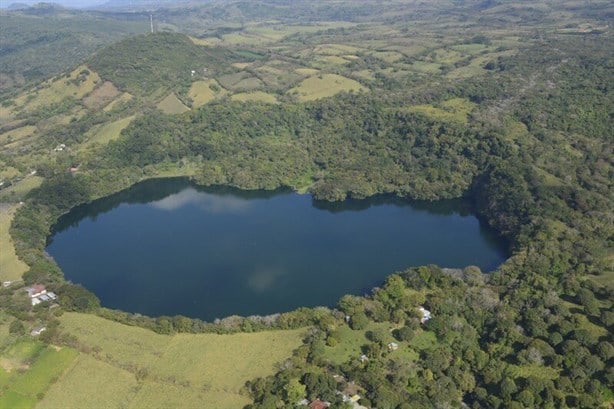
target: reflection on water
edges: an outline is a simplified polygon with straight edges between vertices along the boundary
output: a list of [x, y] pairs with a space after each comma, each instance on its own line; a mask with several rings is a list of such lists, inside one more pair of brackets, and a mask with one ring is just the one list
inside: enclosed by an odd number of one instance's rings
[[149, 206], [163, 210], [172, 211], [187, 205], [193, 205], [208, 213], [235, 213], [245, 211], [250, 205], [250, 200], [239, 198], [235, 196], [225, 196], [199, 192], [193, 188], [188, 188], [178, 193], [173, 194], [163, 199], [149, 203]]
[[97, 294], [104, 306], [151, 315], [185, 315], [209, 320], [234, 314], [249, 315], [287, 311], [301, 306], [332, 305], [345, 293], [362, 294], [365, 289], [380, 284], [387, 274], [414, 266], [434, 263], [446, 267], [480, 266], [484, 271], [492, 270], [505, 259], [505, 244], [473, 216], [467, 201], [449, 201], [412, 203], [395, 196], [384, 195], [366, 199], [331, 203], [313, 200], [310, 196], [284, 191], [246, 191], [225, 187], [198, 187], [183, 178], [146, 181], [119, 193], [76, 208], [59, 220], [47, 248], [70, 280], [82, 284]]

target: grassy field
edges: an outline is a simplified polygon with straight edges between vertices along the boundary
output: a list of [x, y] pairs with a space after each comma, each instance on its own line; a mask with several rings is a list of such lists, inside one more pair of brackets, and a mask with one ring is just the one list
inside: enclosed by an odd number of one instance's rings
[[[1, 386], [5, 392], [0, 396], [0, 408], [15, 409], [26, 409], [33, 408], [38, 400], [43, 396], [50, 386], [54, 382], [72, 365], [78, 354], [76, 350], [68, 348], [57, 348], [44, 345], [36, 341], [27, 341], [16, 344], [3, 353], [2, 368], [4, 375], [0, 376]], [[7, 361], [12, 363], [12, 367]]]
[[85, 354], [80, 354], [74, 366], [57, 382], [50, 388], [41, 402], [37, 405], [37, 409], [50, 409], [55, 408], [59, 409], [72, 408], [98, 408], [103, 409], [125, 407], [136, 395], [138, 384], [133, 374], [125, 370], [120, 369]]
[[348, 92], [351, 91], [357, 92], [367, 90], [358, 82], [342, 76], [334, 74], [322, 74], [324, 75], [310, 77], [304, 80], [296, 87], [289, 90], [290, 95], [291, 94], [297, 95], [299, 101], [309, 101], [331, 96], [344, 91]]
[[17, 208], [17, 205], [0, 204], [0, 281], [15, 280], [21, 278], [22, 274], [27, 271], [28, 267], [25, 263], [17, 258], [12, 240], [9, 234], [9, 230], [12, 219]]
[[135, 117], [135, 115], [120, 119], [116, 121], [102, 125], [102, 126], [94, 131], [90, 137], [86, 140], [86, 146], [94, 143], [105, 144], [119, 137], [122, 130], [128, 126]]
[[129, 101], [134, 97], [130, 94], [128, 93], [124, 93], [112, 101], [102, 109], [104, 112], [108, 112], [112, 110], [117, 106], [122, 103], [124, 103]]
[[33, 189], [39, 187], [43, 180], [43, 178], [38, 176], [28, 176], [23, 179], [9, 187], [6, 188], [0, 191], [0, 201], [16, 202], [24, 199], [26, 194], [30, 192]]
[[[66, 98], [71, 97], [79, 99], [92, 92], [101, 79], [98, 74], [90, 70], [85, 66], [81, 65], [74, 70], [66, 77], [62, 77], [50, 80], [43, 83], [39, 90], [34, 94], [26, 94], [14, 100], [18, 106], [22, 106], [27, 110], [29, 110], [59, 102]], [[30, 96], [35, 95], [34, 99]]]
[[232, 95], [231, 98], [232, 100], [245, 102], [254, 101], [258, 101], [268, 103], [277, 103], [277, 99], [276, 99], [275, 95], [268, 93], [260, 91], [245, 93], [240, 93]]
[[210, 78], [209, 80], [193, 82], [188, 93], [188, 97], [192, 99], [194, 108], [196, 108], [201, 106], [211, 101], [218, 96], [226, 95], [226, 91], [220, 87], [216, 80]]
[[[247, 380], [273, 373], [275, 364], [291, 356], [292, 350], [300, 345], [304, 330], [276, 331], [227, 335], [207, 334], [179, 334], [172, 336], [160, 335], [141, 328], [128, 326], [90, 315], [74, 313], [66, 313], [60, 318], [63, 331], [76, 336], [83, 351], [92, 351], [81, 355], [76, 364], [53, 386], [40, 404], [41, 408], [86, 407], [88, 403], [112, 396], [106, 407], [151, 408], [190, 407], [237, 408], [249, 403], [249, 398], [241, 391]], [[141, 374], [137, 381], [136, 373]]]
[[411, 112], [421, 113], [431, 118], [438, 120], [456, 122], [464, 124], [468, 123], [468, 115], [477, 105], [466, 99], [460, 98], [454, 98], [449, 100], [448, 100], [441, 103], [437, 106], [427, 104], [423, 105], [417, 105], [407, 108]]
[[0, 134], [0, 145], [8, 144], [22, 139], [32, 135], [36, 131], [37, 127], [29, 125], [31, 126], [25, 126]]
[[157, 107], [165, 113], [170, 114], [180, 114], [189, 110], [189, 108], [184, 105], [177, 97], [174, 93], [171, 93], [160, 102]]

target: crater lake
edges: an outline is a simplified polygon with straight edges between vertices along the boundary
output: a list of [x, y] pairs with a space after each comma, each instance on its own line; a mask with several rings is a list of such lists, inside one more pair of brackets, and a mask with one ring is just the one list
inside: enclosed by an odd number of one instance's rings
[[181, 315], [210, 321], [232, 315], [263, 315], [288, 311], [303, 306], [333, 306], [343, 294], [362, 295], [383, 282], [387, 275], [414, 266], [434, 264], [455, 269], [475, 264], [485, 271], [494, 270], [506, 257], [506, 244], [471, 213], [471, 209], [464, 201], [413, 202], [390, 196], [331, 203], [313, 200], [312, 196], [286, 191], [246, 191], [224, 187], [200, 187], [183, 178], [147, 180], [121, 192], [75, 208], [58, 220], [48, 241], [47, 251], [62, 269], [67, 279], [84, 286], [99, 297], [103, 306], [152, 316]]

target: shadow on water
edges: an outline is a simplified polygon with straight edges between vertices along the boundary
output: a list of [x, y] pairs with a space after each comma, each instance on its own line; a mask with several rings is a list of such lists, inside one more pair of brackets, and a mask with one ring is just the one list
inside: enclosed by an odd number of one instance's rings
[[[99, 215], [106, 213], [124, 204], [145, 204], [161, 200], [169, 196], [180, 192], [187, 188], [192, 188], [199, 192], [209, 193], [219, 196], [230, 196], [246, 200], [271, 198], [278, 195], [293, 193], [290, 189], [278, 189], [270, 191], [264, 190], [243, 190], [238, 188], [226, 186], [203, 186], [195, 184], [186, 177], [150, 179], [138, 183], [117, 193], [75, 207], [68, 213], [61, 216], [51, 230], [51, 236], [66, 230], [71, 227], [75, 227], [84, 219], [96, 220]], [[51, 243], [49, 238], [47, 244]]]

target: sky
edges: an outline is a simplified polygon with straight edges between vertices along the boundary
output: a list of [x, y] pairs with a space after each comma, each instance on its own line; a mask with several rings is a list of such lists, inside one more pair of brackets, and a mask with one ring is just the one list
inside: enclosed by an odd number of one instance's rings
[[45, 0], [47, 1], [40, 0], [0, 0], [0, 7], [5, 8], [9, 6], [14, 3], [18, 3], [31, 5], [43, 2], [54, 3], [62, 5], [62, 6], [75, 8], [88, 7], [101, 4], [107, 0]]

